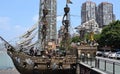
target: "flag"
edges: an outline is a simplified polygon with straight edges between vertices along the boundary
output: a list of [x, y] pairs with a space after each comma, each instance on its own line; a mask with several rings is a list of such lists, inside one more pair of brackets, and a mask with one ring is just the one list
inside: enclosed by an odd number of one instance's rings
[[67, 4], [71, 4], [73, 3], [69, 0], [67, 0]]

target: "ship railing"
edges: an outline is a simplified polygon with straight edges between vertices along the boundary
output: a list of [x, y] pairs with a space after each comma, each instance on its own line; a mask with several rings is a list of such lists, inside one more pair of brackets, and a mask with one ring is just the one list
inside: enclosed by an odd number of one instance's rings
[[79, 46], [79, 49], [97, 49], [97, 46], [86, 46], [83, 45]]

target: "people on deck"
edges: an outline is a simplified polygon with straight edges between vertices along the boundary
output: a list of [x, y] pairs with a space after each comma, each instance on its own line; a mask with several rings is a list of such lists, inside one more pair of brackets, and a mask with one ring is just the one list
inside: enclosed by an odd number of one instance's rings
[[35, 55], [34, 54], [34, 47], [31, 47], [30, 51], [29, 51], [31, 56]]

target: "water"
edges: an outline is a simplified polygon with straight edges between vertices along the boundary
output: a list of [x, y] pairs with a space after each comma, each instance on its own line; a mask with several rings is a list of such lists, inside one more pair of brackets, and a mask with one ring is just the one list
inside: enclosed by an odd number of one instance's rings
[[15, 67], [12, 60], [9, 56], [6, 51], [1, 51], [0, 49], [0, 74], [20, 74]]
[[8, 55], [6, 51], [0, 51], [0, 70], [6, 69], [10, 69], [15, 68], [14, 64], [13, 64], [12, 60]]

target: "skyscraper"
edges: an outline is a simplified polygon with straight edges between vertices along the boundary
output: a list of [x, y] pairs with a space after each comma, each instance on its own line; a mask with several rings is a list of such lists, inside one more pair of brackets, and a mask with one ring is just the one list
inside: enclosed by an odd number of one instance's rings
[[103, 26], [107, 25], [114, 20], [115, 20], [115, 15], [113, 13], [113, 4], [111, 3], [105, 2], [103, 2], [99, 4], [98, 7], [97, 16], [97, 18], [98, 16], [97, 21], [100, 27], [105, 27]]
[[86, 2], [82, 4], [81, 13], [81, 24], [82, 24], [90, 20], [95, 19], [96, 21], [96, 4], [94, 2], [90, 1], [86, 1]]
[[[47, 39], [47, 41], [50, 41], [50, 40], [56, 40], [56, 33], [58, 32], [56, 31], [56, 8], [58, 7], [56, 6], [56, 0], [40, 0], [39, 19], [41, 19], [42, 16], [43, 16], [42, 11], [44, 7], [44, 2], [46, 2], [46, 4], [45, 5], [48, 10], [47, 21], [48, 22], [48, 28], [47, 28], [47, 38], [46, 39]], [[40, 39], [40, 33], [39, 34], [38, 37]], [[39, 30], [42, 29], [39, 27]], [[40, 31], [39, 32], [40, 32]]]

